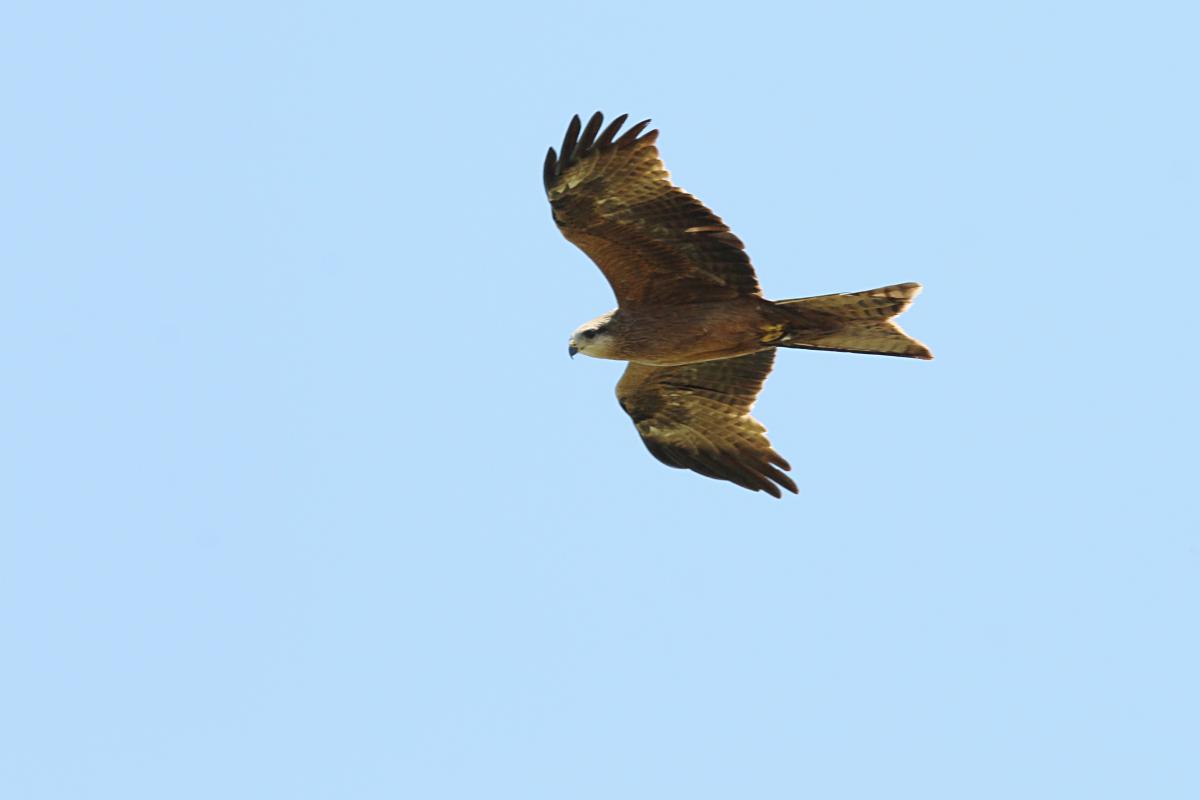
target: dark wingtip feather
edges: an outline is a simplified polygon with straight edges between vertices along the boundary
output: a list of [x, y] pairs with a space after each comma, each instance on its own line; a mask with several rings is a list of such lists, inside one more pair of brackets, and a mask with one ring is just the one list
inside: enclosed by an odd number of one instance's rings
[[766, 474], [774, 481], [784, 488], [794, 494], [798, 494], [798, 487], [791, 477], [771, 467], [766, 467]]
[[600, 129], [603, 122], [603, 114], [597, 110], [591, 117], [580, 138], [579, 145], [580, 153], [585, 152], [591, 148]]
[[565, 165], [570, 163], [571, 159], [574, 154], [578, 140], [578, 136], [582, 125], [580, 117], [576, 114], [572, 118], [564, 137], [561, 148], [561, 163]]
[[554, 148], [550, 146], [545, 159], [543, 169], [543, 174], [544, 188], [549, 191], [556, 176], [557, 166], [557, 156]]
[[601, 147], [605, 147], [612, 144], [615, 136], [628, 117], [628, 114], [623, 114], [615, 118], [602, 133], [597, 145]]
[[[783, 469], [788, 470], [792, 469], [792, 465], [787, 463], [786, 459], [773, 450], [767, 450], [766, 460], [759, 456], [755, 458], [755, 472], [775, 482], [771, 484], [774, 488], [776, 482], [793, 494], [800, 494], [799, 489], [790, 475], [786, 475], [771, 465], [774, 464]], [[775, 494], [776, 499], [781, 496], [779, 494]]]
[[616, 142], [617, 146], [627, 145], [633, 142], [650, 123], [651, 119], [646, 119], [633, 126], [622, 135]]

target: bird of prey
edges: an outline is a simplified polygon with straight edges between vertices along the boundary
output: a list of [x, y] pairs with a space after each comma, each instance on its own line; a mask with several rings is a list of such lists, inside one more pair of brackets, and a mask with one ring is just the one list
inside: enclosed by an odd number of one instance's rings
[[628, 115], [619, 116], [605, 128], [599, 111], [584, 126], [579, 116], [572, 118], [558, 153], [549, 148], [542, 177], [554, 220], [562, 234], [595, 261], [613, 289], [619, 307], [580, 326], [570, 337], [569, 353], [629, 362], [615, 390], [621, 407], [629, 415], [648, 450], [663, 463], [780, 497], [780, 487], [797, 493], [788, 462], [771, 447], [764, 428], [749, 412], [772, 367], [777, 347], [826, 350], [931, 359], [931, 352], [893, 323], [922, 288], [916, 283], [903, 283], [860, 292], [771, 301], [764, 298], [742, 242], [700, 201], [672, 183], [656, 149], [657, 130], [646, 131], [648, 119], [619, 134]]

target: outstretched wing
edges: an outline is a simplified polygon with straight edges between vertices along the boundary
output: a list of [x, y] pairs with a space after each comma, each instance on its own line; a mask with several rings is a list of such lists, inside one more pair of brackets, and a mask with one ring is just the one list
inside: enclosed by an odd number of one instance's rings
[[763, 426], [748, 414], [774, 362], [774, 349], [744, 356], [673, 367], [657, 367], [630, 363], [615, 389], [622, 408], [629, 414], [650, 453], [668, 466], [690, 469], [708, 477], [727, 480], [754, 491], [764, 491], [781, 498], [780, 486], [797, 493], [796, 483], [782, 471], [791, 470], [787, 461], [771, 448]]
[[620, 305], [689, 303], [724, 300], [761, 293], [750, 262], [739, 239], [699, 200], [672, 184], [656, 148], [657, 130], [642, 134], [649, 120], [638, 123], [616, 138], [627, 115], [620, 116], [601, 132], [603, 117], [598, 111], [581, 130], [580, 117], [574, 116], [565, 135], [560, 154], [550, 147], [544, 166], [544, 183], [554, 219], [564, 236], [595, 261], [611, 285]]

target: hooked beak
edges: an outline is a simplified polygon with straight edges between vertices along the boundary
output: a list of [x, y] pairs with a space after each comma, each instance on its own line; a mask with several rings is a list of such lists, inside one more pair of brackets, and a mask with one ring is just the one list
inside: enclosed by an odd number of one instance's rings
[[578, 352], [578, 348], [572, 343], [568, 347], [569, 356], [573, 359]]

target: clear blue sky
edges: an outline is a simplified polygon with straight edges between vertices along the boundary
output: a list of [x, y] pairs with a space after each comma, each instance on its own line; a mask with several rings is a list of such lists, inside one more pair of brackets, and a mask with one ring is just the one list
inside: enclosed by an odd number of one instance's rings
[[[9, 3], [0, 15], [0, 96], [3, 100], [0, 263], [0, 786], [9, 798], [871, 798], [1192, 798], [1200, 796], [1200, 523], [1197, 518], [1196, 340], [1200, 206], [1199, 16], [1190, 3], [649, 3], [448, 5], [305, 3]], [[785, 351], [757, 409], [802, 490], [781, 501], [661, 466], [646, 453], [612, 395], [621, 364], [566, 357], [569, 331], [613, 305], [603, 277], [555, 231], [540, 185], [541, 159], [575, 112], [654, 118], [673, 178], [712, 206], [746, 242], [767, 294], [786, 298], [919, 280], [927, 290], [902, 321], [938, 355], [933, 362]]]

